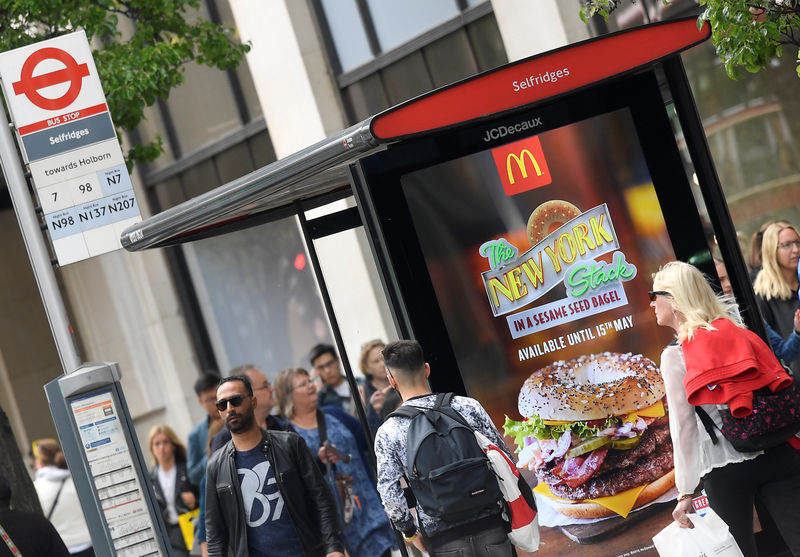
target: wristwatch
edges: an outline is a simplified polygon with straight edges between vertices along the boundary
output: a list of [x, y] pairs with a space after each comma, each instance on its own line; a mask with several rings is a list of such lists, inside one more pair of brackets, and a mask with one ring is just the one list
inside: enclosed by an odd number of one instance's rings
[[686, 499], [691, 499], [693, 496], [693, 494], [680, 493], [678, 498], [677, 499], [678, 502], [680, 502]]
[[402, 531], [402, 535], [405, 542], [410, 544], [411, 543], [419, 536], [419, 532], [416, 528], [411, 535], [407, 535], [407, 533]]

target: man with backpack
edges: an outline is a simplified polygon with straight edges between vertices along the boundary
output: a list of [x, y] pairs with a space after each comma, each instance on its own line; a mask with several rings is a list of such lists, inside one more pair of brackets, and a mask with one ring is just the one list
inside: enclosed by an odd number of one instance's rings
[[[386, 513], [407, 543], [432, 554], [461, 551], [460, 555], [478, 557], [516, 554], [507, 536], [507, 527], [502, 515], [501, 497], [496, 477], [475, 438], [474, 430], [483, 433], [491, 442], [510, 456], [510, 452], [483, 407], [473, 398], [432, 393], [426, 381], [431, 369], [425, 361], [421, 346], [416, 341], [403, 340], [390, 343], [382, 350], [389, 383], [401, 394], [404, 403], [378, 429], [375, 440], [379, 491]], [[401, 486], [401, 479], [405, 476], [417, 503], [418, 529]]]

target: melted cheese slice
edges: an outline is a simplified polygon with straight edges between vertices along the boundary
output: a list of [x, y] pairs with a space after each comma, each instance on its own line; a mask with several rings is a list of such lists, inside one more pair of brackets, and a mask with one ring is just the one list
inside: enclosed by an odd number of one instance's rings
[[[614, 495], [585, 500], [600, 505], [625, 518], [627, 517], [633, 507], [636, 500], [641, 492], [648, 484], [643, 485]], [[568, 503], [574, 503], [574, 501], [565, 500], [558, 497], [552, 493], [546, 483], [539, 482], [533, 491], [542, 495], [561, 501]]]
[[623, 422], [632, 422], [636, 421], [638, 417], [645, 417], [658, 418], [663, 416], [666, 414], [662, 401], [660, 400], [648, 407], [629, 414], [624, 418]]
[[[649, 407], [630, 413], [623, 418], [623, 422], [635, 422], [639, 416], [657, 418], [665, 415], [665, 410], [662, 401], [658, 401]], [[555, 420], [543, 420], [543, 424], [552, 426], [565, 425], [575, 423], [575, 421]]]
[[566, 425], [570, 424], [575, 423], [575, 421], [557, 420], [542, 420], [545, 425], [549, 425], [553, 426], [554, 425]]

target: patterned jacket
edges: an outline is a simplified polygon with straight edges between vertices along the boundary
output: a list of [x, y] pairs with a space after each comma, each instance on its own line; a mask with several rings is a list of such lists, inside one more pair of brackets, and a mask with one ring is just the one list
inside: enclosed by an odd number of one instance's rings
[[[377, 463], [378, 481], [377, 486], [385, 511], [398, 530], [409, 535], [417, 529], [400, 484], [407, 465], [407, 436], [410, 418], [391, 416], [378, 429], [375, 439], [375, 451]], [[504, 441], [488, 415], [479, 402], [469, 397], [454, 396], [450, 406], [459, 413], [472, 428], [482, 433], [514, 460]], [[417, 510], [425, 533], [430, 536], [463, 523], [448, 524], [427, 514], [424, 509], [418, 506]], [[433, 408], [436, 394], [410, 398], [402, 404], [426, 408]], [[464, 522], [472, 522], [484, 516], [476, 516]], [[486, 514], [490, 515], [494, 512], [489, 510]]]

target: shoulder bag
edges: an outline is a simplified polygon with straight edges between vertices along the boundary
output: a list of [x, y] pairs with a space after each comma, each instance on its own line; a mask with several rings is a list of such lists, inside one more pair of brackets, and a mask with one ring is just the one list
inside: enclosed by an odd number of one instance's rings
[[[330, 460], [326, 460], [327, 473], [335, 487], [335, 491], [342, 511], [342, 519], [344, 524], [348, 524], [352, 519], [353, 514], [358, 501], [354, 493], [354, 481], [352, 475], [337, 472], [335, 464], [331, 464]], [[317, 424], [320, 441], [320, 447], [325, 447], [327, 451], [333, 452], [339, 459], [346, 463], [350, 461], [351, 456], [343, 454], [337, 450], [327, 441], [327, 431], [324, 413], [317, 407]]]

